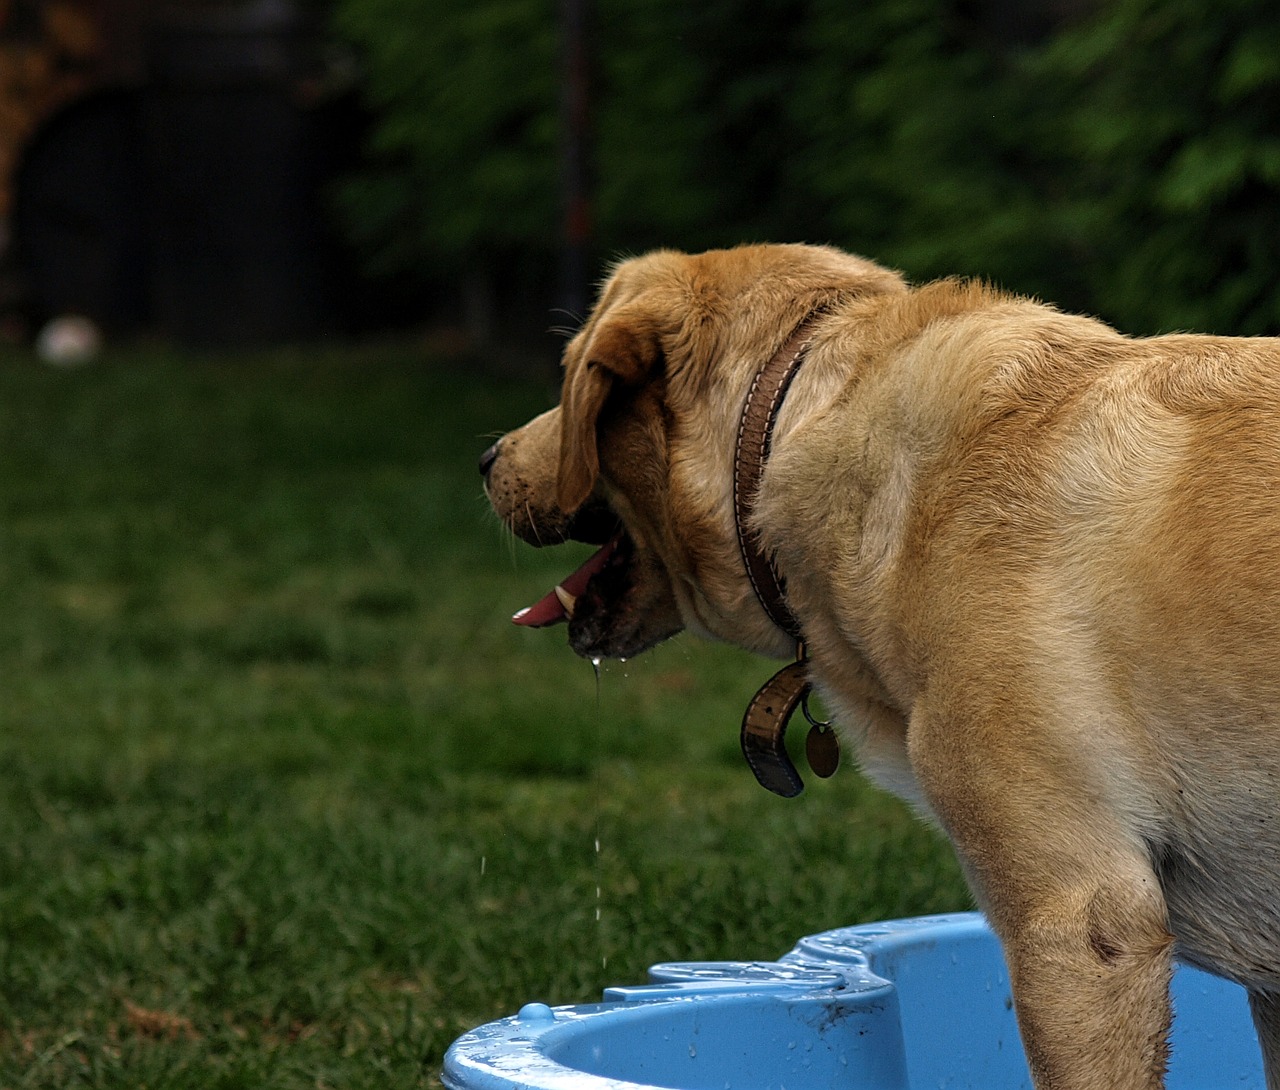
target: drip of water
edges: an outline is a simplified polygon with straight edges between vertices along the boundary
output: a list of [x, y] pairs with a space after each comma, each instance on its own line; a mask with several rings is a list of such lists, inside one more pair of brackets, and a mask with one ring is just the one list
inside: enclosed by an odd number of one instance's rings
[[603, 868], [600, 839], [603, 803], [602, 763], [603, 759], [603, 724], [601, 694], [601, 659], [597, 656], [591, 660], [596, 682], [596, 750], [594, 758], [595, 822], [594, 847], [594, 862], [596, 882], [595, 893], [596, 897], [595, 916], [597, 946], [601, 956], [602, 971], [607, 968], [606, 943], [603, 916], [602, 880]]

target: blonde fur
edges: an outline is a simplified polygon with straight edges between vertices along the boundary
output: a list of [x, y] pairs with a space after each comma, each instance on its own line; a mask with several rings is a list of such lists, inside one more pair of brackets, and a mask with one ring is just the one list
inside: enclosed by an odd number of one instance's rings
[[636, 544], [634, 622], [618, 645], [640, 647], [680, 625], [775, 656], [791, 649], [755, 601], [736, 550], [731, 499], [733, 433], [750, 377], [812, 309], [825, 307], [809, 357], [782, 409], [757, 508], [758, 529], [787, 581], [789, 606], [802, 623], [817, 683], [867, 772], [945, 828], [1007, 953], [1022, 1031], [1038, 1088], [1157, 1087], [1163, 1077], [1170, 1012], [1167, 991], [1173, 953], [1249, 987], [1272, 1089], [1280, 1089], [1280, 643], [1280, 342], [1188, 336], [1130, 339], [1097, 322], [971, 283], [944, 281], [912, 290], [894, 273], [831, 248], [751, 246], [693, 256], [662, 252], [618, 265], [588, 323], [566, 350], [563, 406], [502, 440], [488, 485], [496, 509], [525, 538], [556, 540], [589, 494], [608, 502]]

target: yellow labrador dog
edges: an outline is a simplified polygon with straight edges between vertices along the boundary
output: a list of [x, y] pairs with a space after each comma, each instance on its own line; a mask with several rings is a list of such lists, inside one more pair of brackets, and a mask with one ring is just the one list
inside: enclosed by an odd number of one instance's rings
[[[562, 404], [498, 441], [480, 462], [492, 506], [518, 536], [538, 546], [579, 538], [604, 546], [586, 565], [516, 620], [533, 626], [567, 620], [570, 645], [583, 656], [631, 656], [685, 628], [779, 657], [806, 647], [797, 667], [817, 687], [867, 773], [940, 823], [954, 843], [978, 899], [1005, 946], [1024, 1041], [1038, 1088], [1157, 1088], [1165, 1068], [1174, 954], [1247, 986], [1272, 1089], [1280, 1088], [1280, 341], [1181, 335], [1134, 340], [1092, 320], [970, 283], [947, 281], [911, 288], [894, 272], [827, 247], [757, 246], [695, 255], [659, 251], [616, 266], [587, 322], [566, 348]], [[775, 789], [788, 761], [763, 744], [757, 773]], [[759, 732], [768, 743], [771, 697]]]

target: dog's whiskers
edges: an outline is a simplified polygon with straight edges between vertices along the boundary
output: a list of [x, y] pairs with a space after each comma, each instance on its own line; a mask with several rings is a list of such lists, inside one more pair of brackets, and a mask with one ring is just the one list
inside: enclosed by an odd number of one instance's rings
[[526, 521], [536, 540], [537, 546], [541, 547], [543, 544], [540, 533], [532, 512], [530, 501], [526, 498], [524, 502]]
[[548, 332], [559, 336], [567, 340], [572, 338], [582, 326], [584, 319], [582, 315], [565, 308], [553, 308], [552, 313], [564, 315], [573, 325], [553, 325], [548, 328]]

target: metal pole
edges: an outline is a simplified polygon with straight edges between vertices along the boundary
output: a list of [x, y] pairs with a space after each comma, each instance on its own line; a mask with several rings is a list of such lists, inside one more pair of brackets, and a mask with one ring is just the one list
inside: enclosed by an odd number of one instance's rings
[[591, 230], [589, 162], [590, 130], [590, 78], [589, 48], [590, 0], [560, 0], [562, 48], [561, 120], [562, 275], [560, 304], [575, 320], [584, 318], [589, 304], [588, 267]]

